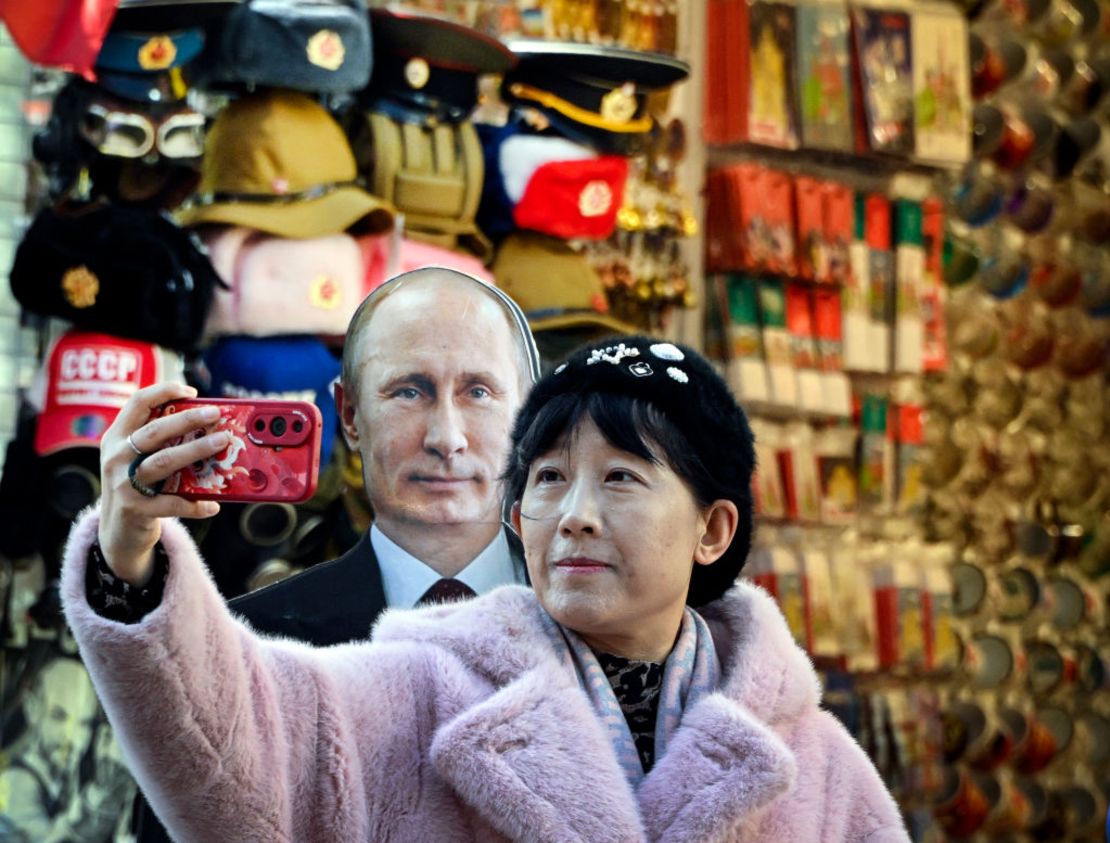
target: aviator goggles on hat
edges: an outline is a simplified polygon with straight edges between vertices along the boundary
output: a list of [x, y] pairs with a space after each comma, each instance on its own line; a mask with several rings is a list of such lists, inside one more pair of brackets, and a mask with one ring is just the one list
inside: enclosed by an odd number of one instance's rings
[[79, 121], [79, 131], [82, 137], [100, 153], [107, 156], [136, 159], [155, 154], [163, 158], [178, 160], [201, 158], [204, 152], [205, 118], [203, 114], [190, 110], [179, 110], [160, 117], [101, 101], [90, 103]]

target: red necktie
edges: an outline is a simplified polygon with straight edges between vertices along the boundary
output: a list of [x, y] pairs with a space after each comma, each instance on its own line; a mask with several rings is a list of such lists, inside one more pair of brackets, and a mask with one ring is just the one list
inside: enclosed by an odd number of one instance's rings
[[417, 602], [416, 606], [421, 606], [453, 602], [476, 596], [476, 592], [463, 582], [450, 578], [442, 578], [432, 585]]

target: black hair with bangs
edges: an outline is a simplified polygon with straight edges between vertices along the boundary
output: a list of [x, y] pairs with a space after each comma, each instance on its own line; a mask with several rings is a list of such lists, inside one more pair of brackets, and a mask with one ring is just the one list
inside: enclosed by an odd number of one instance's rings
[[554, 395], [530, 414], [527, 409], [518, 416], [512, 439], [512, 448], [508, 466], [503, 477], [508, 501], [519, 502], [526, 486], [531, 466], [535, 459], [553, 448], [561, 437], [575, 430], [584, 419], [590, 418], [608, 442], [615, 447], [657, 464], [662, 460], [684, 481], [701, 507], [720, 499], [731, 499], [739, 508], [740, 522], [732, 544], [720, 558], [709, 566], [693, 564], [687, 605], [698, 607], [717, 599], [734, 583], [746, 559], [751, 542], [752, 506], [750, 491], [750, 471], [740, 488], [714, 472], [686, 434], [653, 402], [622, 392], [591, 392], [571, 391]]

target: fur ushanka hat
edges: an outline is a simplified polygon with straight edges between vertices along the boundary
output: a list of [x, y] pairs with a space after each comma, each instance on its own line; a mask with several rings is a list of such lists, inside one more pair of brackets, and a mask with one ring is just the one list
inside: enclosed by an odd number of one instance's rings
[[542, 408], [559, 395], [600, 393], [630, 396], [654, 406], [678, 429], [711, 480], [710, 499], [731, 499], [739, 510], [740, 522], [729, 548], [710, 566], [695, 566], [687, 603], [696, 606], [722, 595], [740, 572], [750, 551], [753, 528], [752, 478], [755, 467], [754, 437], [747, 418], [724, 381], [705, 358], [689, 347], [639, 335], [600, 340], [576, 351], [535, 385], [516, 419], [512, 435], [509, 476], [529, 467], [517, 465], [520, 445]]

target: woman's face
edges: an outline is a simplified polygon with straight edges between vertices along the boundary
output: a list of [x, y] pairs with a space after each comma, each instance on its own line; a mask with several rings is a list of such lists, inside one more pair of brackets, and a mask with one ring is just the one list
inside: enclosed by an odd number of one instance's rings
[[656, 464], [611, 445], [590, 418], [533, 461], [521, 502], [514, 508], [513, 521], [522, 537], [531, 581], [541, 603], [554, 619], [580, 634], [593, 649], [633, 658], [660, 660], [669, 652], [678, 632], [694, 563], [707, 555], [700, 551], [708, 517], [685, 483], [665, 462]]

